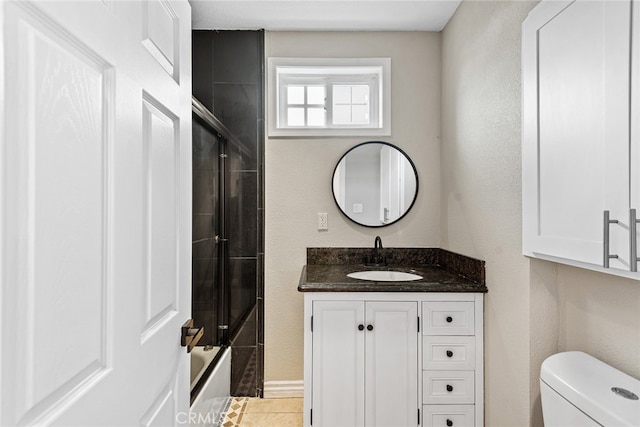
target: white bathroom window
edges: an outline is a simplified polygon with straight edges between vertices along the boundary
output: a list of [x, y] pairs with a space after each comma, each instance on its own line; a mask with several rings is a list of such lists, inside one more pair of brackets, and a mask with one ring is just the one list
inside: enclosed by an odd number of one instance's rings
[[390, 58], [329, 59], [322, 58], [269, 58], [268, 101], [268, 126], [269, 136], [282, 137], [311, 136], [390, 135]]

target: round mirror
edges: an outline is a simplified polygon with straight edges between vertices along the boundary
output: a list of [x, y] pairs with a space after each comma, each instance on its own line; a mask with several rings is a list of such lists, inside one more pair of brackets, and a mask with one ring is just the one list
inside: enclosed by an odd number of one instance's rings
[[336, 202], [343, 214], [353, 221], [361, 225], [371, 227], [380, 227], [392, 224], [402, 218], [410, 209], [416, 200], [418, 189], [418, 178], [415, 166], [409, 157], [399, 148], [389, 143], [376, 141], [362, 143], [352, 148], [342, 156], [334, 171], [333, 178], [333, 194]]

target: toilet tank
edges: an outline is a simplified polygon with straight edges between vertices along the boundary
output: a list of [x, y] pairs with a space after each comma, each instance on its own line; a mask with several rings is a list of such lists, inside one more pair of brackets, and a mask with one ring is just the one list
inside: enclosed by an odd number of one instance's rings
[[640, 381], [614, 368], [583, 352], [572, 351], [552, 355], [543, 362], [540, 375], [540, 381], [543, 415], [545, 427], [566, 426], [621, 426], [636, 427], [640, 426]]

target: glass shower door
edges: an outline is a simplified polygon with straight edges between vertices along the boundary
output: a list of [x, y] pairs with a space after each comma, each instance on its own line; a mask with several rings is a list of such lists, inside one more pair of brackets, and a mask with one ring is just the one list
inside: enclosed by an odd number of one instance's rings
[[192, 256], [193, 261], [192, 292], [192, 312], [195, 325], [204, 325], [205, 331], [200, 343], [204, 345], [219, 346], [228, 344], [227, 329], [227, 294], [224, 277], [226, 240], [225, 235], [225, 210], [224, 183], [225, 177], [224, 156], [226, 140], [194, 113], [193, 118], [193, 219]]

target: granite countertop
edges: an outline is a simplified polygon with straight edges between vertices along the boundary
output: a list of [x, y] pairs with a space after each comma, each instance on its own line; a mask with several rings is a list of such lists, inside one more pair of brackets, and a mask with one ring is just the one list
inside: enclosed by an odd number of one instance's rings
[[[484, 262], [435, 248], [394, 248], [385, 251], [390, 259], [390, 265], [385, 267], [369, 267], [358, 261], [364, 252], [361, 248], [307, 248], [307, 264], [303, 267], [298, 287], [299, 292], [477, 292], [484, 293], [488, 291], [484, 281]], [[398, 282], [373, 281], [350, 278], [346, 274], [366, 270], [388, 270], [408, 272], [420, 275], [422, 279], [412, 281]]]

